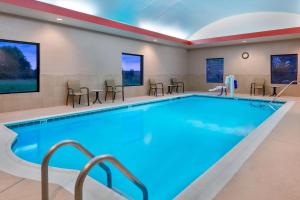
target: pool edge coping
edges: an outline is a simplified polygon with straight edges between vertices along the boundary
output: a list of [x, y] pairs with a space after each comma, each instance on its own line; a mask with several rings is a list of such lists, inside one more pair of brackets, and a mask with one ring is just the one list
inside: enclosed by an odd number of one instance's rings
[[[118, 105], [110, 105], [98, 108], [92, 108], [84, 110], [73, 111], [64, 113], [50, 115], [35, 117], [23, 120], [19, 120], [6, 122], [0, 122], [0, 125], [8, 126], [14, 126], [20, 124], [30, 124], [35, 121], [55, 120], [55, 118], [62, 118], [75, 117], [77, 116], [90, 114], [112, 110], [120, 109], [133, 106], [145, 105], [148, 104], [161, 102], [165, 101], [172, 100], [189, 97], [194, 96], [198, 96], [212, 98], [231, 99], [246, 100], [262, 102], [268, 102], [271, 100], [267, 99], [261, 99], [245, 97], [240, 97], [218, 96], [206, 94], [196, 93], [190, 93], [188, 94], [180, 94], [172, 96], [162, 96], [161, 95], [159, 99], [150, 99], [142, 100], [134, 102], [122, 103]], [[289, 101], [277, 100], [276, 103], [285, 103]]]
[[[79, 115], [87, 113], [92, 113], [115, 109], [119, 109], [125, 107], [136, 106], [151, 103], [171, 100], [181, 98], [192, 96], [199, 96], [215, 98], [223, 98], [232, 99], [232, 97], [225, 96], [219, 96], [197, 93], [191, 93], [187, 94], [180, 94], [172, 96], [166, 96], [161, 98], [155, 99], [138, 100], [133, 102], [124, 103], [117, 105], [110, 105], [103, 107], [64, 113], [45, 116], [41, 116], [23, 120], [12, 121], [10, 122], [0, 123], [0, 158], [2, 162], [0, 164], [0, 169], [10, 174], [21, 177], [41, 181], [40, 172], [40, 165], [26, 161], [18, 157], [12, 152], [11, 148], [16, 138], [16, 133], [9, 129], [4, 125], [11, 124], [15, 124], [25, 122], [41, 120], [47, 118], [57, 118], [67, 116]], [[188, 195], [196, 194], [199, 195], [199, 190], [195, 190], [196, 186], [200, 186], [211, 177], [213, 178], [213, 172], [217, 165], [222, 165], [222, 163], [229, 159], [227, 154], [233, 154], [232, 152], [245, 140], [256, 131], [256, 132], [260, 132], [256, 130], [263, 125], [272, 117], [280, 110], [284, 110], [281, 108], [286, 108], [279, 119], [277, 117], [277, 123], [272, 126], [267, 134], [248, 156], [242, 163], [244, 163], [252, 154], [265, 137], [270, 134], [272, 130], [294, 104], [294, 101], [284, 101], [286, 102], [280, 109], [275, 112], [238, 144], [228, 152], [202, 175], [197, 178], [175, 197], [177, 199], [182, 199]], [[61, 186], [72, 194], [74, 194], [74, 184], [79, 172], [78, 170], [73, 170], [53, 167], [49, 167], [49, 183], [57, 184]], [[85, 184], [88, 186], [84, 188], [90, 191], [88, 192], [83, 192], [87, 199], [95, 199], [101, 197], [108, 199], [125, 199], [124, 197], [106, 187], [106, 186], [94, 180], [93, 178], [87, 177]], [[224, 187], [234, 174], [232, 174], [229, 179], [227, 178], [221, 188], [210, 188], [209, 192], [200, 190], [200, 193], [204, 193], [212, 198]], [[266, 99], [256, 99], [245, 97], [234, 97], [242, 100], [261, 101], [265, 102], [269, 100]], [[200, 194], [197, 199], [203, 199]], [[234, 170], [237, 172], [241, 166]], [[286, 105], [290, 105], [288, 109]]]

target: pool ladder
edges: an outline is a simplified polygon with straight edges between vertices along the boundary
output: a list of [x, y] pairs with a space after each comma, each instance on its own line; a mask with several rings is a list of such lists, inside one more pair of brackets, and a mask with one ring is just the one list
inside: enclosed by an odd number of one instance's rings
[[140, 181], [128, 170], [115, 158], [111, 155], [107, 155], [95, 156], [78, 142], [71, 140], [66, 140], [52, 146], [44, 158], [42, 162], [41, 171], [41, 180], [42, 196], [42, 200], [49, 200], [49, 190], [48, 171], [48, 167], [50, 159], [57, 149], [61, 148], [61, 147], [70, 145], [76, 148], [90, 158], [90, 160], [84, 167], [80, 172], [76, 181], [75, 186], [75, 200], [82, 200], [82, 195], [83, 185], [86, 177], [92, 168], [96, 165], [100, 166], [106, 173], [107, 179], [107, 187], [112, 189], [112, 174], [110, 168], [102, 162], [107, 161], [113, 164], [117, 168], [132, 182], [142, 191], [143, 195], [143, 200], [148, 200], [148, 191], [145, 185]]

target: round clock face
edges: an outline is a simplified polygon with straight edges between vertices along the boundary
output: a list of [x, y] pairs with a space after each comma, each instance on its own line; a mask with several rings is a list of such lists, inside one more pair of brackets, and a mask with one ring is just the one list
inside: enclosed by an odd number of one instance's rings
[[243, 52], [242, 54], [242, 58], [245, 59], [249, 58], [249, 53], [247, 52]]

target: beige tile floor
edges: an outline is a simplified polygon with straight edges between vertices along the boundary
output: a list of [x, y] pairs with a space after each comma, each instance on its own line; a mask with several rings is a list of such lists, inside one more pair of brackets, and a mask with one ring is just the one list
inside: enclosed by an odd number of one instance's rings
[[[41, 198], [41, 191], [40, 182], [22, 178], [11, 175], [8, 174], [2, 171], [0, 171], [0, 200], [40, 200]], [[68, 192], [58, 185], [50, 184], [49, 189], [50, 199], [53, 200], [69, 200], [73, 199], [73, 195]]]
[[[215, 200], [248, 200], [252, 199], [259, 200], [300, 200], [300, 191], [299, 187], [300, 179], [300, 98], [288, 97], [282, 98], [285, 99], [298, 101], [294, 106], [280, 122], [272, 132], [259, 147], [255, 152], [245, 163], [239, 171], [216, 197]], [[30, 200], [41, 199], [40, 188], [40, 183], [37, 181], [30, 180], [10, 175], [0, 170], [0, 200]], [[5, 122], [28, 119], [37, 117], [97, 108], [104, 106], [113, 105], [111, 102], [104, 104], [96, 104], [89, 107], [79, 107], [75, 109], [71, 107], [62, 106], [5, 113], [1, 113], [0, 118], [0, 122]], [[50, 191], [51, 199], [60, 200], [65, 200], [72, 199], [72, 195], [57, 185], [50, 185]], [[127, 99], [125, 103], [156, 98], [154, 97], [138, 97]], [[124, 103], [118, 100], [114, 105], [118, 104]], [[244, 97], [250, 97], [247, 95], [238, 95]], [[258, 96], [256, 98], [262, 98]]]
[[90, 106], [88, 106], [84, 104], [80, 105], [76, 105], [74, 109], [71, 105], [68, 106], [60, 106], [45, 108], [34, 109], [28, 110], [17, 111], [11, 112], [1, 113], [0, 118], [0, 123], [2, 123], [21, 120], [31, 119], [32, 118], [45, 116], [61, 114], [75, 112], [89, 110], [110, 106], [112, 106], [135, 102], [160, 98], [172, 96], [174, 96], [178, 94], [174, 94], [172, 95], [168, 95], [155, 97], [151, 96], [145, 96], [129, 98], [126, 98], [124, 102], [120, 99], [117, 99], [114, 103], [110, 100], [106, 101], [107, 102], [102, 102], [102, 104], [97, 103], [95, 104], [91, 103]]

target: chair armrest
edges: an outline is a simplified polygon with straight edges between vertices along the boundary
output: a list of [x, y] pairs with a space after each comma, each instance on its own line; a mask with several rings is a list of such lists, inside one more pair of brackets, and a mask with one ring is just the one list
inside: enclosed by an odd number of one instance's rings
[[71, 88], [67, 88], [68, 94], [73, 94], [74, 92], [75, 91]]
[[89, 88], [87, 87], [81, 87], [80, 90], [84, 89], [85, 90], [86, 90], [88, 94], [89, 92]]
[[150, 87], [153, 88], [151, 87], [156, 87], [156, 84], [150, 83]]
[[[121, 85], [115, 85], [114, 90], [116, 92], [121, 92], [123, 90], [123, 86]], [[121, 88], [119, 90], [116, 88]]]
[[116, 89], [112, 86], [107, 86], [106, 84], [105, 89], [106, 91], [110, 91], [110, 92], [115, 90]]
[[161, 85], [163, 88], [163, 83], [159, 82], [155, 84], [157, 85]]

